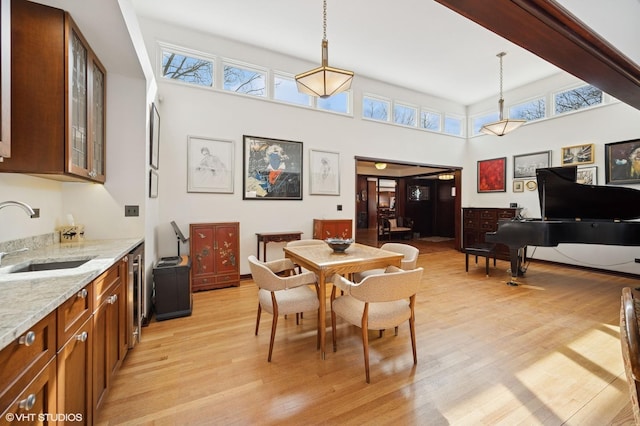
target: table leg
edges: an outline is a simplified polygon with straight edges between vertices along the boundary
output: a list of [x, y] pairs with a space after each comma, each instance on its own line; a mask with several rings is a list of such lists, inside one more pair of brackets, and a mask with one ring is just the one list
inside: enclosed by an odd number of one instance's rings
[[263, 240], [263, 252], [264, 262], [268, 261], [267, 260], [267, 256], [266, 247], [267, 241], [265, 240]]
[[325, 348], [326, 326], [326, 279], [324, 271], [321, 270], [318, 275], [319, 293], [319, 315], [318, 322], [320, 341], [320, 346], [321, 354], [323, 361], [325, 358]]
[[260, 260], [260, 237], [257, 237], [257, 252], [256, 257], [257, 255], [258, 260]]

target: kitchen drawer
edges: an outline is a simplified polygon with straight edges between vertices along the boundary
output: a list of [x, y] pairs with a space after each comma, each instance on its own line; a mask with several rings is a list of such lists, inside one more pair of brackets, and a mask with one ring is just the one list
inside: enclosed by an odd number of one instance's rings
[[[46, 422], [38, 421], [38, 417], [48, 414], [54, 415], [57, 411], [56, 374], [56, 361], [52, 358], [35, 376], [30, 378], [23, 376], [9, 392], [0, 396], [0, 407], [6, 407], [6, 410], [0, 414], [0, 424], [4, 424], [7, 419], [12, 417], [16, 420], [9, 424], [55, 424], [55, 421], [51, 422]], [[22, 422], [18, 416], [24, 416]], [[34, 416], [29, 421], [27, 416]]]
[[11, 389], [24, 388], [33, 377], [55, 356], [56, 346], [56, 311], [48, 315], [11, 343], [0, 352], [0, 399], [0, 407], [7, 407], [16, 396], [11, 396]]
[[121, 269], [119, 263], [115, 263], [112, 267], [93, 281], [94, 302], [93, 306], [94, 310], [98, 308], [108, 296], [110, 296], [112, 288], [120, 282], [122, 278], [121, 275]]
[[93, 311], [92, 300], [93, 302], [93, 285], [90, 283], [73, 296], [66, 301], [57, 308], [57, 348], [58, 350], [64, 346], [67, 341], [75, 332], [91, 315]]

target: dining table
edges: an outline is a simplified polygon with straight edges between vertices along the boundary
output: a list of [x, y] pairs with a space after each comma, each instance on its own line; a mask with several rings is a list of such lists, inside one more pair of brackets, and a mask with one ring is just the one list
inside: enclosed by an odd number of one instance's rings
[[317, 277], [319, 288], [319, 310], [318, 327], [320, 347], [322, 359], [325, 359], [326, 315], [326, 301], [327, 297], [326, 284], [335, 273], [344, 276], [357, 272], [394, 266], [400, 267], [403, 255], [363, 244], [353, 243], [343, 252], [334, 251], [329, 245], [317, 245], [284, 247], [284, 256], [304, 268], [315, 273]]

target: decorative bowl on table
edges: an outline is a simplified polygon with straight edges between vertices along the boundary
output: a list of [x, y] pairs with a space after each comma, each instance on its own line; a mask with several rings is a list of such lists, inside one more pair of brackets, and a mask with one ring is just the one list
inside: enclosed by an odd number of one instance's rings
[[352, 239], [329, 238], [324, 241], [335, 251], [333, 252], [341, 253], [345, 252], [345, 250], [355, 241]]

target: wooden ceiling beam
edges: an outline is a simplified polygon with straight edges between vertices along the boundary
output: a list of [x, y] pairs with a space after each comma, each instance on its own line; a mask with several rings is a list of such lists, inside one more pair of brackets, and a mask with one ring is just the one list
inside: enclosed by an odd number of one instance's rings
[[436, 0], [436, 1], [482, 26], [571, 74], [635, 108], [640, 110], [640, 67], [571, 13], [553, 0]]

